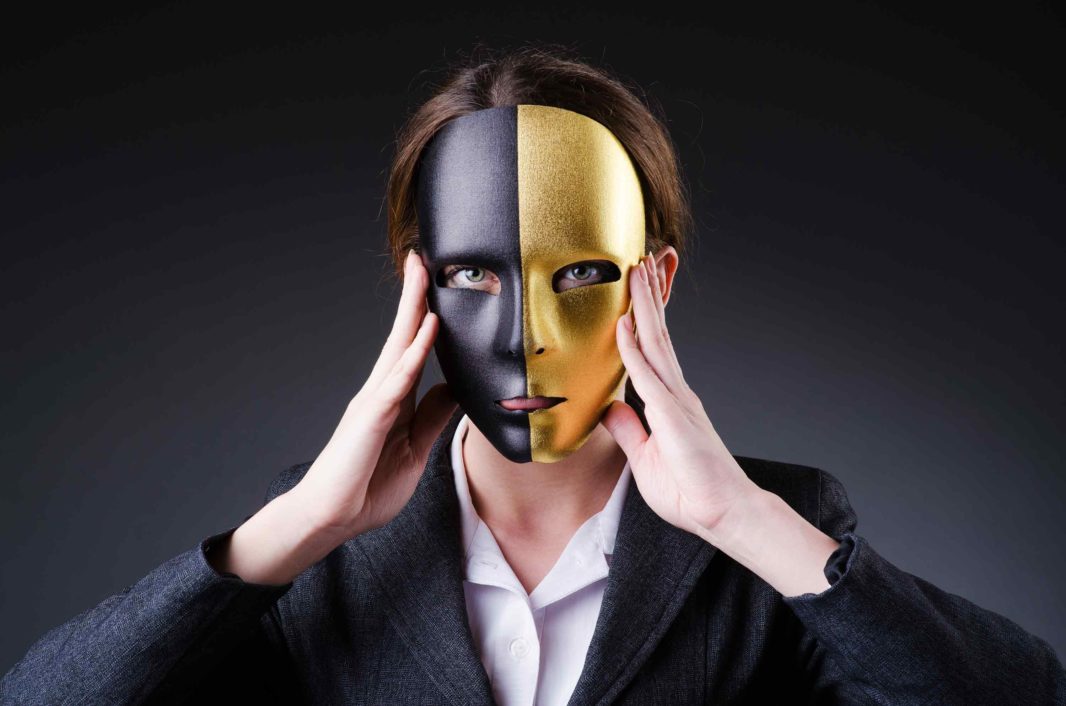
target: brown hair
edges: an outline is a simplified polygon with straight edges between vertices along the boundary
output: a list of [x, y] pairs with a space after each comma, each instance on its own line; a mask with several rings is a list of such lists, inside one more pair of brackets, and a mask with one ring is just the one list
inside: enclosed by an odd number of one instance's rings
[[580, 59], [571, 48], [556, 44], [529, 44], [497, 52], [478, 44], [469, 57], [448, 67], [445, 79], [433, 89], [431, 97], [414, 110], [398, 133], [386, 190], [388, 245], [396, 275], [401, 275], [406, 252], [419, 244], [415, 198], [419, 157], [429, 141], [447, 122], [481, 109], [521, 104], [538, 104], [568, 109], [586, 115], [607, 127], [625, 147], [638, 173], [645, 202], [646, 252], [653, 252], [669, 243], [682, 256], [693, 222], [688, 190], [683, 180], [677, 154], [665, 123], [637, 93], [639, 87], [627, 85], [620, 77]]

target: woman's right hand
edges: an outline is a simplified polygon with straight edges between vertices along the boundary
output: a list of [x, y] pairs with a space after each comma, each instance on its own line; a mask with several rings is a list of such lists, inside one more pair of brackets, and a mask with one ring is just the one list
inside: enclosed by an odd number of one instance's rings
[[319, 531], [333, 533], [337, 544], [389, 522], [408, 502], [424, 470], [430, 448], [454, 412], [457, 405], [444, 382], [431, 387], [416, 407], [415, 401], [425, 362], [439, 328], [438, 316], [427, 311], [426, 298], [429, 276], [419, 256], [411, 249], [405, 259], [402, 295], [392, 330], [367, 381], [351, 401], [328, 443], [294, 489]]
[[208, 560], [217, 571], [234, 573], [248, 583], [284, 585], [352, 537], [382, 525], [395, 517], [409, 500], [423, 473], [430, 449], [457, 406], [444, 383], [433, 386], [416, 407], [415, 400], [425, 361], [440, 326], [436, 315], [427, 311], [426, 292], [430, 279], [420, 258], [410, 251], [405, 262], [403, 289], [394, 326], [366, 383], [351, 401], [328, 443], [295, 487], [275, 497], [219, 544]]

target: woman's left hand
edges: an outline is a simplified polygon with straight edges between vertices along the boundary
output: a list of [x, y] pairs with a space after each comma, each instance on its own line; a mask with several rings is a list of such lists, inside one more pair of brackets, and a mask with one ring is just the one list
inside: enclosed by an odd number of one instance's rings
[[[666, 328], [663, 298], [654, 257], [647, 256], [629, 272], [632, 313], [620, 318], [616, 326], [616, 335], [621, 357], [637, 393], [645, 403], [644, 414], [653, 433], [647, 434], [635, 411], [626, 403], [615, 400], [606, 413], [602, 422], [625, 452], [641, 495], [654, 512], [675, 526], [707, 538], [715, 536], [732, 508], [741, 506], [761, 489], [747, 476], [718, 436], [698, 397], [685, 381]], [[631, 328], [630, 315], [636, 318], [636, 332]]]

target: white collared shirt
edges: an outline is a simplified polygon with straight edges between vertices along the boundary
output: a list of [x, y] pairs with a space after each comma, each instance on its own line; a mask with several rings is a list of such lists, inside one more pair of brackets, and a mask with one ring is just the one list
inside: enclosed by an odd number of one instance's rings
[[589, 518], [575, 533], [553, 567], [531, 593], [527, 593], [503, 555], [488, 526], [480, 520], [471, 500], [461, 446], [470, 420], [462, 416], [451, 443], [451, 459], [460, 509], [463, 547], [466, 559], [464, 589], [468, 616], [475, 643], [493, 688], [495, 700], [501, 706], [566, 706], [582, 670], [600, 608], [620, 517], [631, 473], [628, 461], [603, 509]]

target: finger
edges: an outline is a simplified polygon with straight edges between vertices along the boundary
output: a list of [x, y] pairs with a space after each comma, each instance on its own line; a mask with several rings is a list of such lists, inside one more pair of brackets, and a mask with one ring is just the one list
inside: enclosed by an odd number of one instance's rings
[[410, 444], [415, 456], [420, 459], [426, 457], [430, 448], [436, 440], [456, 409], [457, 403], [446, 383], [438, 383], [430, 388], [425, 394], [416, 409], [410, 435]]
[[667, 351], [668, 345], [662, 333], [662, 329], [655, 307], [646, 258], [642, 258], [641, 264], [636, 267], [636, 283], [631, 285], [631, 294], [633, 302], [633, 313], [635, 320], [640, 350], [659, 378], [671, 392], [679, 395], [683, 389], [683, 383], [678, 374], [678, 370]]
[[629, 373], [633, 386], [637, 393], [646, 404], [665, 408], [672, 404], [674, 398], [645, 357], [636, 339], [634, 332], [626, 323], [629, 316], [622, 316], [616, 325], [616, 340], [623, 364]]
[[438, 328], [438, 317], [429, 311], [424, 318], [415, 338], [389, 371], [387, 375], [378, 388], [375, 397], [389, 409], [397, 405], [408, 394], [419, 375], [430, 350]]
[[400, 418], [406, 419], [410, 420], [415, 410], [418, 390], [424, 373], [425, 368], [424, 364], [418, 366], [417, 371], [414, 378], [400, 402]]
[[601, 421], [624, 452], [631, 463], [640, 455], [642, 447], [647, 441], [649, 436], [634, 409], [626, 403], [615, 399], [608, 408]]
[[[405, 411], [406, 412], [413, 408], [418, 389], [421, 383], [425, 369], [425, 360], [428, 355], [428, 350], [422, 355], [422, 359], [417, 368], [417, 372], [408, 392], [404, 399]], [[429, 340], [429, 348], [432, 348], [433, 340]], [[439, 331], [439, 317], [436, 323]], [[423, 315], [428, 316], [428, 312]], [[433, 336], [435, 339], [436, 331]], [[423, 325], [426, 320], [423, 319]], [[436, 317], [436, 313], [432, 316]]]
[[428, 279], [420, 259], [413, 250], [409, 250], [405, 260], [403, 287], [394, 323], [369, 378], [376, 383], [384, 377], [411, 343], [424, 319], [426, 307], [425, 292]]
[[666, 345], [666, 350], [673, 365], [677, 378], [683, 382], [684, 376], [669, 335], [669, 330], [666, 323], [665, 308], [662, 289], [658, 274], [658, 263], [653, 255], [649, 260], [651, 269], [650, 274], [650, 281], [652, 285], [653, 299], [660, 323], [660, 329]]
[[684, 387], [685, 385], [682, 371], [671, 342], [666, 324], [665, 309], [658, 275], [657, 264], [654, 256], [649, 256], [645, 262], [648, 269], [648, 282], [651, 295], [650, 299], [656, 311], [657, 327], [657, 336], [660, 341], [664, 355], [672, 370], [669, 377]]
[[661, 326], [665, 329], [666, 324], [665, 315], [665, 308], [663, 304], [660, 285], [658, 278], [658, 274], [657, 263], [654, 255], [649, 255], [647, 260], [649, 271], [649, 281], [653, 297], [652, 297], [656, 312]]

